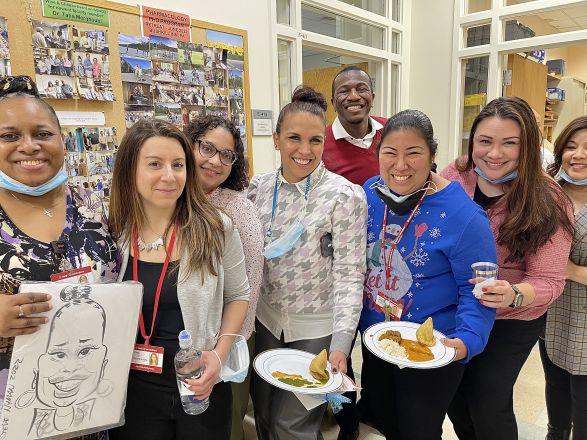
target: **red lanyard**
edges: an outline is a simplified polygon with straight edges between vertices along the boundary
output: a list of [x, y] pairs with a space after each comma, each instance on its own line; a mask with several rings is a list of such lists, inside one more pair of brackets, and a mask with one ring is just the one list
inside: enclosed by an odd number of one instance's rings
[[[156, 290], [152, 320], [150, 331], [150, 333], [147, 337], [146, 333], [142, 311], [140, 312], [139, 323], [141, 334], [145, 341], [145, 345], [149, 346], [149, 341], [153, 334], [155, 323], [163, 282], [165, 278], [171, 255], [173, 250], [175, 238], [175, 226], [174, 226], [171, 233], [169, 245], [166, 252], [166, 256], [158, 283]], [[136, 283], [138, 280], [138, 233], [135, 228], [133, 235], [133, 246], [134, 250], [133, 267], [133, 278]]]
[[385, 268], [386, 281], [390, 281], [389, 280], [391, 274], [392, 260], [393, 254], [398, 244], [419, 208], [422, 203], [426, 194], [426, 190], [413, 209], [410, 215], [402, 227], [395, 240], [392, 242], [389, 253], [389, 258], [387, 259], [385, 252], [385, 233], [387, 222], [387, 216], [389, 208], [385, 205], [384, 212], [382, 230], [381, 251]]

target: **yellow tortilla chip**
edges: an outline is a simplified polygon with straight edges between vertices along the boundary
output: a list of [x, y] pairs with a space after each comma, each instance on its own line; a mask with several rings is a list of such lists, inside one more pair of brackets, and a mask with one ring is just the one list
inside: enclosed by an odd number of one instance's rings
[[327, 352], [324, 348], [311, 362], [309, 368], [311, 374], [316, 380], [323, 381], [328, 379], [328, 376], [326, 372], [327, 360]]
[[422, 345], [430, 347], [435, 345], [436, 340], [433, 334], [433, 321], [431, 317], [428, 317], [426, 321], [416, 330], [416, 337], [418, 342]]

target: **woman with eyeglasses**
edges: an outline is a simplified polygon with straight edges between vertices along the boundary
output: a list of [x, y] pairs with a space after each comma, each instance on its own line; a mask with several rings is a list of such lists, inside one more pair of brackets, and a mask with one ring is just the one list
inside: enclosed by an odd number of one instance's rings
[[239, 333], [246, 339], [251, 363], [245, 381], [241, 383], [232, 383], [233, 400], [231, 440], [244, 440], [243, 420], [249, 402], [250, 376], [252, 369], [252, 356], [254, 352], [254, 321], [263, 268], [262, 248], [263, 244], [262, 226], [255, 205], [241, 194], [248, 183], [246, 160], [244, 156], [244, 148], [239, 131], [232, 122], [218, 116], [207, 115], [191, 122], [185, 129], [187, 135], [193, 144], [199, 180], [210, 201], [230, 216], [239, 232], [243, 246], [246, 270], [251, 290], [247, 315]]
[[[364, 191], [344, 178], [325, 169], [322, 159], [326, 125], [325, 113], [327, 106], [324, 96], [308, 87], [300, 86], [294, 92], [292, 99], [280, 112], [273, 139], [281, 158], [281, 167], [274, 172], [254, 176], [247, 195], [257, 206], [266, 234], [263, 254], [265, 258], [263, 279], [257, 311], [256, 336], [256, 353], [278, 348], [298, 349], [316, 354], [326, 348], [334, 372], [346, 372], [347, 359], [359, 319], [366, 262], [366, 228], [367, 208]], [[255, 374], [253, 378], [253, 399], [258, 439], [290, 438], [308, 440], [317, 438], [325, 404], [308, 411], [293, 393], [273, 387]]]
[[[40, 98], [37, 88], [29, 77], [20, 76], [0, 79], [0, 377], [7, 377], [14, 340], [14, 336], [35, 333], [48, 319], [42, 315], [51, 308], [48, 294], [36, 293], [17, 293], [22, 281], [49, 281], [52, 274], [88, 267], [94, 279], [112, 280], [116, 278], [120, 266], [116, 247], [108, 231], [101, 202], [94, 196], [84, 197], [67, 184], [67, 176], [63, 168], [65, 151], [59, 121], [53, 108]], [[0, 400], [4, 398], [6, 380], [0, 386]], [[69, 278], [69, 282], [78, 282], [76, 278]], [[56, 435], [56, 430], [45, 434]], [[90, 438], [99, 438], [97, 433]]]

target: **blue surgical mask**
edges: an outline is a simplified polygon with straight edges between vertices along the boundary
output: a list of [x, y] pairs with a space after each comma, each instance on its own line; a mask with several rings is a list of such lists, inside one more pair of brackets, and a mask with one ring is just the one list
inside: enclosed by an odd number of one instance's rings
[[478, 167], [477, 166], [473, 169], [479, 176], [488, 182], [495, 185], [507, 182], [517, 178], [518, 174], [518, 170], [516, 169], [505, 175], [499, 178], [495, 179], [489, 179], [487, 175]]
[[304, 224], [297, 218], [293, 224], [282, 236], [266, 245], [263, 251], [264, 258], [270, 259], [279, 257], [291, 250], [300, 239], [305, 229]]
[[58, 187], [67, 181], [68, 177], [64, 170], [60, 170], [55, 176], [48, 181], [36, 187], [31, 187], [11, 178], [4, 173], [0, 171], [0, 187], [10, 191], [25, 195], [39, 197]]
[[560, 178], [571, 184], [581, 186], [587, 185], [587, 178], [579, 180], [574, 179], [567, 174], [563, 169], [562, 166], [555, 177]]

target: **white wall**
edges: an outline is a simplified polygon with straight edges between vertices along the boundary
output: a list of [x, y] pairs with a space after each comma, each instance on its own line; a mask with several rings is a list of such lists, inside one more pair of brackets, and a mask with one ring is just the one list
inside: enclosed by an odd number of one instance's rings
[[[143, 0], [142, 4], [149, 6], [188, 14], [191, 18], [246, 30], [248, 34], [248, 46], [250, 93], [251, 109], [274, 109], [273, 100], [275, 83], [277, 76], [272, 70], [273, 62], [272, 44], [270, 8], [270, 0], [216, 0], [210, 3], [200, 1], [172, 0]], [[275, 152], [271, 138], [267, 136], [253, 136], [252, 140], [254, 165], [255, 174], [274, 170], [276, 165]], [[137, 0], [114, 0], [121, 3], [136, 5]]]
[[452, 78], [453, 14], [455, 2], [447, 1], [412, 0], [411, 9], [411, 36], [410, 59], [409, 96], [408, 100], [410, 108], [421, 110], [429, 116], [432, 122], [439, 145], [436, 161], [440, 169], [455, 158], [449, 156], [449, 148], [448, 144], [450, 125], [450, 95]]

